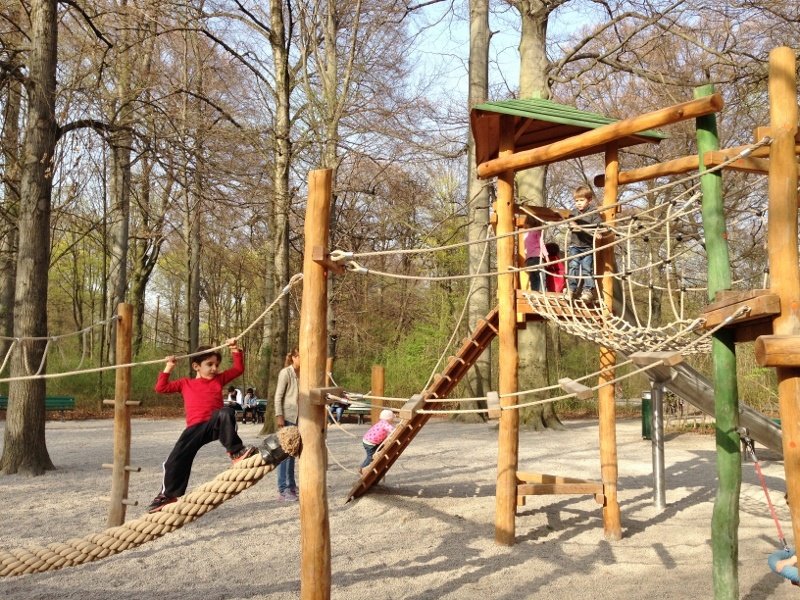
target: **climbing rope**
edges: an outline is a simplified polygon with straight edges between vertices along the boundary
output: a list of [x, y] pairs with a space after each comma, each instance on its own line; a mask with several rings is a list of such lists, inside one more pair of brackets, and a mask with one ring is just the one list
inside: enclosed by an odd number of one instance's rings
[[[267, 463], [259, 452], [251, 457], [233, 465], [219, 475], [180, 498], [177, 502], [164, 506], [159, 512], [146, 514], [139, 518], [97, 533], [38, 548], [22, 548], [9, 551], [0, 551], [0, 573], [2, 577], [44, 572], [95, 561], [141, 545], [176, 530], [193, 521], [257, 483], [268, 473], [274, 469], [275, 465]], [[300, 438], [296, 427], [284, 427], [277, 433], [283, 451], [294, 456], [300, 453]]]

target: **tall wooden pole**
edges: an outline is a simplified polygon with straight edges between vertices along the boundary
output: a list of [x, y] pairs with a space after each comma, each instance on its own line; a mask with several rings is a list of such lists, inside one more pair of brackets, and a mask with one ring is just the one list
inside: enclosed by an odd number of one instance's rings
[[[796, 70], [794, 50], [787, 47], [779, 47], [770, 52], [769, 67], [770, 127], [773, 140], [770, 149], [769, 174], [769, 211], [768, 244], [771, 290], [780, 296], [781, 314], [773, 320], [773, 335], [800, 335], [800, 275], [798, 271], [798, 252], [797, 201], [798, 171], [794, 148], [798, 119]], [[780, 367], [776, 369], [783, 441], [785, 476], [795, 544], [800, 543], [800, 369], [796, 367]]]
[[[600, 346], [600, 369], [598, 397], [600, 447], [601, 475], [604, 490], [603, 519], [605, 537], [609, 540], [618, 540], [622, 538], [620, 510], [617, 496], [618, 468], [616, 433], [616, 409], [614, 384], [616, 363], [616, 354], [613, 349]], [[605, 159], [605, 185], [602, 205], [609, 208], [603, 212], [604, 221], [610, 224], [614, 222], [616, 210], [613, 206], [617, 201], [619, 165], [617, 144], [611, 144], [606, 148]], [[597, 265], [603, 271], [602, 290], [606, 316], [610, 318], [613, 307], [613, 278], [612, 273], [616, 271], [614, 252], [614, 248], [606, 248], [597, 253]]]
[[[131, 395], [131, 367], [116, 368], [114, 411], [114, 441], [111, 496], [107, 525], [111, 527], [122, 525], [125, 521], [127, 496], [129, 487], [129, 467], [131, 436], [130, 407], [128, 403]], [[131, 304], [119, 303], [116, 337], [116, 361], [118, 365], [132, 363], [132, 328], [133, 308]]]
[[[371, 372], [371, 395], [376, 396], [383, 396], [385, 391], [385, 371], [383, 365], [373, 365]], [[371, 423], [376, 423], [379, 419], [379, 414], [384, 405], [383, 400], [373, 400], [371, 404], [371, 409], [370, 413]]]
[[312, 260], [314, 246], [327, 248], [329, 240], [328, 224], [329, 220], [332, 178], [332, 171], [328, 169], [310, 171], [308, 181], [309, 194], [305, 220], [304, 273], [299, 338], [300, 367], [299, 386], [299, 427], [303, 448], [299, 463], [301, 554], [301, 599], [306, 600], [326, 600], [330, 598], [331, 582], [331, 555], [326, 476], [327, 457], [325, 443], [326, 416], [324, 405], [311, 405], [309, 394], [311, 389], [325, 387], [327, 348], [327, 273], [324, 267]]
[[[738, 598], [738, 544], [739, 498], [741, 483], [741, 463], [739, 435], [738, 394], [736, 375], [735, 330], [722, 328], [712, 335], [713, 376], [714, 384], [718, 484], [712, 519], [713, 578], [715, 599]], [[702, 214], [708, 265], [708, 299], [713, 302], [718, 291], [730, 289], [731, 277], [722, 191], [722, 178], [721, 171], [703, 175], [700, 181], [703, 195]], [[708, 115], [696, 119], [696, 135], [699, 156], [720, 149], [715, 115]], [[694, 89], [695, 98], [710, 96], [715, 92], [711, 84]], [[701, 159], [699, 168], [701, 172], [706, 169]]]
[[[502, 397], [502, 395], [518, 391], [518, 360], [514, 274], [507, 270], [515, 265], [514, 236], [508, 236], [497, 240], [497, 268], [502, 274], [498, 276], [499, 321], [499, 391], [501, 395], [501, 407], [515, 404], [515, 397]], [[495, 540], [499, 544], [513, 546], [515, 539], [516, 496], [519, 435], [519, 414], [517, 410], [503, 410], [500, 419], [499, 432], [496, 498]], [[513, 189], [514, 171], [508, 170], [499, 176], [497, 182], [497, 227], [496, 232], [498, 236], [512, 232], [514, 228], [514, 193]], [[499, 157], [513, 154], [514, 144], [513, 117], [502, 115], [500, 121]]]

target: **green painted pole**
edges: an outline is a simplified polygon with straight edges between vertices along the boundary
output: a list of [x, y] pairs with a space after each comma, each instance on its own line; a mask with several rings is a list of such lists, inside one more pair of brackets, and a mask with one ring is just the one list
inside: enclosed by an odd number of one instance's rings
[[[718, 486], [712, 519], [713, 583], [715, 600], [738, 600], [738, 550], [739, 498], [741, 483], [741, 468], [740, 445], [738, 433], [738, 394], [736, 374], [735, 329], [721, 329], [713, 335], [712, 348], [715, 407]], [[722, 181], [721, 170], [701, 177], [703, 223], [708, 261], [708, 296], [711, 303], [718, 291], [730, 289], [731, 278], [722, 194]], [[699, 156], [720, 148], [714, 114], [696, 119], [696, 136]], [[697, 99], [714, 93], [712, 84], [695, 88], [694, 95]], [[702, 158], [699, 163], [701, 172], [705, 169]]]

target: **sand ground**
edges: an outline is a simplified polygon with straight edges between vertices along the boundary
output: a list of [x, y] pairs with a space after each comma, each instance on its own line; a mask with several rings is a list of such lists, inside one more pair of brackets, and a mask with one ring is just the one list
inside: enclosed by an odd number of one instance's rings
[[[354, 471], [364, 455], [359, 441], [367, 425], [348, 424], [329, 432], [330, 466], [327, 475], [332, 551], [332, 598], [373, 600], [573, 598], [610, 599], [712, 598], [710, 531], [716, 480], [713, 436], [688, 434], [666, 436], [666, 510], [654, 509], [650, 442], [642, 440], [639, 420], [618, 423], [619, 484], [624, 539], [611, 543], [604, 539], [600, 509], [589, 496], [532, 497], [517, 513], [515, 546], [505, 547], [494, 544], [494, 486], [497, 446], [497, 426], [428, 423], [394, 466], [383, 484], [361, 500], [343, 504], [355, 476], [335, 463]], [[189, 525], [152, 542], [99, 561], [52, 572], [0, 579], [0, 598], [10, 599], [299, 599], [299, 505], [277, 501], [275, 474], [271, 472], [257, 485]], [[59, 469], [37, 478], [10, 476], [0, 478], [0, 547], [7, 550], [28, 545], [42, 545], [105, 530], [108, 505], [97, 498], [110, 494], [110, 472], [100, 466], [112, 460], [112, 420], [47, 423], [48, 450]], [[797, 590], [767, 569], [766, 556], [777, 548], [775, 528], [752, 465], [744, 464], [740, 509], [739, 546], [739, 579], [741, 599], [797, 598]], [[598, 430], [595, 421], [567, 422], [568, 432], [521, 433], [519, 469], [592, 479], [599, 479]], [[132, 464], [143, 468], [131, 476], [130, 497], [145, 505], [160, 486], [160, 465], [183, 427], [180, 420], [140, 420], [133, 421]], [[783, 464], [761, 449], [762, 465], [784, 530], [791, 535], [790, 517], [782, 498], [784, 490]], [[190, 488], [212, 478], [227, 466], [223, 448], [216, 443], [205, 447], [197, 457]], [[257, 443], [259, 425], [239, 425], [245, 443]], [[142, 506], [128, 508], [129, 519], [143, 514]]]

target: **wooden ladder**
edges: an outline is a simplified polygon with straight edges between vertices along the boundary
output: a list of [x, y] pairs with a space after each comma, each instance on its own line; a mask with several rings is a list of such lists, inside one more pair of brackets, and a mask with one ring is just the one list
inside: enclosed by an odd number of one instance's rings
[[[440, 404], [427, 402], [427, 398], [434, 399], [445, 398], [466, 374], [498, 333], [499, 311], [496, 307], [482, 320], [477, 325], [471, 337], [464, 339], [458, 353], [450, 359], [442, 373], [436, 375], [431, 386], [422, 393], [423, 400], [422, 409], [440, 408]], [[361, 496], [382, 478], [432, 415], [415, 413], [410, 419], [402, 419], [387, 439], [361, 477], [351, 489], [348, 495], [347, 502]]]

